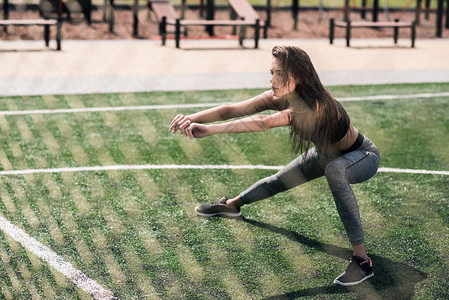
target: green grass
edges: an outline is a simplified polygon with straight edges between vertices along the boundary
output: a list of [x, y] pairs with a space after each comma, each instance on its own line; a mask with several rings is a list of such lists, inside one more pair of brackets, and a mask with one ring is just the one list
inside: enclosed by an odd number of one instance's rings
[[[352, 186], [359, 202], [366, 238], [366, 245], [375, 265], [375, 278], [355, 287], [343, 288], [332, 284], [333, 279], [345, 269], [351, 252], [326, 181], [321, 179], [243, 208], [243, 219], [201, 218], [195, 216], [193, 209], [197, 204], [213, 201], [218, 197], [235, 195], [272, 171], [250, 170], [142, 170], [40, 174], [0, 177], [0, 214], [61, 256], [67, 261], [122, 299], [308, 299], [447, 299], [449, 295], [449, 176], [379, 173], [367, 182]], [[219, 135], [192, 141], [168, 132], [168, 125], [174, 114], [195, 112], [191, 109], [38, 115], [0, 116], [0, 164], [3, 169], [49, 168], [122, 164], [252, 164], [285, 165], [290, 159], [287, 128], [278, 128], [261, 133]], [[383, 100], [385, 101], [342, 102], [357, 127], [377, 144], [381, 153], [381, 167], [448, 170], [449, 97]], [[0, 231], [0, 298], [15, 299], [45, 298], [50, 299], [89, 299], [88, 295], [7, 235]], [[0, 110], [19, 110], [236, 101], [256, 95], [261, 90], [236, 90], [232, 91], [164, 92], [126, 94], [18, 97], [0, 98]], [[418, 84], [414, 85], [346, 86], [329, 88], [336, 97], [448, 92], [449, 84]]]

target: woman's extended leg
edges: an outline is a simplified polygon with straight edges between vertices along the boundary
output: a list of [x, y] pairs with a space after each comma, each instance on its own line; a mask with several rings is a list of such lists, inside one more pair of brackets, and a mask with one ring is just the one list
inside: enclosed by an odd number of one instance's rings
[[242, 204], [247, 204], [271, 197], [276, 194], [287, 190], [322, 176], [325, 174], [325, 167], [327, 163], [322, 155], [314, 147], [308, 151], [307, 155], [301, 155], [292, 161], [275, 174], [258, 181], [252, 186], [238, 196]]
[[329, 160], [322, 156], [315, 148], [311, 148], [306, 155], [301, 155], [292, 161], [275, 174], [259, 181], [238, 196], [228, 200], [221, 198], [217, 203], [200, 205], [196, 209], [197, 214], [201, 216], [213, 216], [217, 215], [228, 216], [240, 216], [240, 206], [267, 198], [319, 177], [324, 176], [325, 171], [325, 167]]

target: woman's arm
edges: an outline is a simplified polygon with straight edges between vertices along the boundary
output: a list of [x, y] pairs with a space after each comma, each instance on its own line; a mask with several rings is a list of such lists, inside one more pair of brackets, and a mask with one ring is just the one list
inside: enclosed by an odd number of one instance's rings
[[266, 91], [253, 98], [236, 103], [231, 104], [227, 105], [223, 105], [206, 110], [188, 116], [192, 122], [201, 123], [208, 123], [217, 121], [221, 121], [243, 116], [253, 114], [268, 109], [269, 104], [272, 100], [273, 96], [271, 91]]
[[221, 121], [243, 116], [252, 114], [266, 110], [275, 108], [273, 95], [272, 91], [267, 91], [253, 98], [233, 104], [223, 105], [202, 111], [189, 115], [177, 115], [170, 124], [169, 131], [174, 133], [179, 130], [183, 131], [188, 126], [192, 123], [208, 123], [217, 121]]
[[206, 125], [197, 123], [191, 123], [184, 131], [185, 136], [191, 138], [200, 138], [214, 134], [223, 133], [232, 133], [255, 132], [259, 132], [276, 127], [285, 126], [290, 124], [290, 110], [285, 110], [269, 115], [257, 115], [234, 121], [217, 124]]

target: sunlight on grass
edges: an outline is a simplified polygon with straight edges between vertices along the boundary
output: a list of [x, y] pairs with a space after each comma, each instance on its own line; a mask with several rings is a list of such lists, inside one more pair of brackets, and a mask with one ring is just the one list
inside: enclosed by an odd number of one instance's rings
[[193, 255], [187, 247], [180, 245], [177, 250], [177, 256], [183, 268], [186, 272], [189, 279], [191, 281], [195, 283], [199, 283], [203, 280], [205, 275], [203, 269], [198, 263]]
[[211, 261], [213, 269], [219, 269], [221, 282], [226, 286], [226, 292], [234, 299], [250, 299], [251, 297], [246, 291], [244, 287], [239, 279], [232, 269], [229, 268], [229, 263], [225, 253], [214, 244], [209, 244], [209, 256], [213, 258]]
[[[234, 197], [258, 180], [274, 173], [266, 170], [138, 170], [134, 171], [105, 171], [3, 176], [0, 180], [0, 211], [6, 218], [122, 299], [289, 299], [302, 298], [355, 299], [360, 298], [379, 299], [390, 298], [447, 299], [448, 239], [448, 176], [379, 173], [367, 182], [352, 186], [358, 201], [368, 249], [375, 266], [375, 278], [353, 288], [336, 287], [331, 281], [347, 267], [351, 249], [325, 179], [318, 179], [286, 192], [242, 208], [244, 217], [236, 219], [197, 217], [193, 208], [198, 204], [212, 202], [223, 196]], [[286, 127], [255, 134], [235, 134], [215, 136], [193, 141], [168, 132], [168, 124], [177, 113], [193, 113], [196, 109], [9, 116], [0, 116], [0, 164], [4, 170], [127, 164], [247, 164], [284, 165], [291, 159]], [[420, 99], [399, 99], [343, 103], [354, 125], [379, 146], [382, 167], [413, 168], [446, 170], [449, 165], [447, 151], [448, 97]], [[10, 237], [0, 232], [0, 298], [11, 299], [48, 298], [87, 299], [91, 297]], [[148, 93], [27, 97], [8, 97], [0, 104], [4, 108], [17, 110], [80, 107], [165, 104], [232, 101], [243, 98], [260, 90]], [[449, 84], [400, 85], [332, 87], [332, 93], [340, 97], [449, 91]]]
[[135, 113], [132, 119], [134, 125], [137, 129], [138, 130], [140, 135], [144, 141], [152, 146], [155, 146], [158, 140], [159, 135], [157, 129], [154, 127], [149, 119], [143, 115], [139, 113]]
[[91, 206], [78, 186], [75, 184], [77, 181], [73, 173], [66, 172], [62, 172], [64, 173], [61, 173], [61, 178], [63, 179], [64, 183], [64, 189], [68, 190], [69, 194], [70, 192], [71, 199], [76, 206], [77, 210], [83, 215], [87, 215], [91, 213], [92, 208]]
[[14, 202], [6, 189], [5, 189], [3, 180], [0, 177], [0, 193], [1, 199], [4, 205], [8, 212], [12, 214], [15, 213], [16, 209]]

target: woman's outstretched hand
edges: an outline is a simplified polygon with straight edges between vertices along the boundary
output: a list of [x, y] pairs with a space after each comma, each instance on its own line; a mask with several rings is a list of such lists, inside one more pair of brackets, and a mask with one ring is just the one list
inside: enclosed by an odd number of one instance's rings
[[185, 128], [191, 124], [192, 123], [190, 119], [186, 116], [184, 115], [178, 114], [172, 121], [170, 125], [169, 130], [170, 132], [175, 133], [179, 130], [185, 135], [184, 132]]
[[191, 123], [185, 130], [184, 132], [183, 132], [185, 136], [191, 138], [189, 139], [198, 138], [202, 138], [211, 134], [209, 126], [207, 125], [196, 123]]
[[190, 139], [197, 138], [201, 138], [210, 135], [210, 131], [207, 125], [192, 122], [188, 117], [184, 115], [178, 114], [172, 121], [169, 128], [169, 132], [175, 133], [179, 130], [185, 137], [189, 137]]

